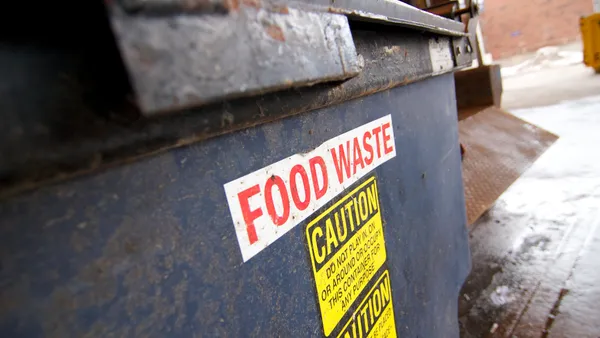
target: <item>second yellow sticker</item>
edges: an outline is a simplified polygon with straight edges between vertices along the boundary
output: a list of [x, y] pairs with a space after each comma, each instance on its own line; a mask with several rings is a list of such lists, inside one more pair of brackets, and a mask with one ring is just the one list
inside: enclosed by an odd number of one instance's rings
[[383, 230], [376, 179], [372, 176], [350, 192], [340, 198], [330, 207], [307, 224], [306, 231], [306, 238], [309, 249], [325, 336], [329, 336], [378, 270], [386, 262], [386, 254]]

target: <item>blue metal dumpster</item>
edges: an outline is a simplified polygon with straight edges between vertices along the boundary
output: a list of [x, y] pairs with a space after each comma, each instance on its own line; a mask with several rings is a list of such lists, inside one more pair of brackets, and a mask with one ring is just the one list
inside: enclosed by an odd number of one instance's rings
[[[458, 137], [453, 71], [471, 63], [469, 40], [460, 23], [436, 17], [400, 3], [376, 2], [363, 5], [343, 1], [324, 12], [317, 2], [291, 2], [265, 11], [254, 2], [200, 10], [215, 12], [190, 15], [172, 14], [180, 8], [148, 13], [116, 3], [106, 3], [107, 13], [85, 4], [69, 4], [80, 10], [79, 27], [99, 27], [94, 38], [65, 42], [65, 28], [55, 26], [3, 42], [0, 54], [5, 81], [0, 93], [2, 144], [0, 163], [0, 337], [458, 337], [457, 295], [470, 267]], [[189, 35], [206, 33], [206, 27], [242, 14], [265, 23], [265, 47], [252, 52], [272, 52], [305, 22], [313, 26], [322, 14], [334, 26], [335, 53], [298, 56], [298, 50], [280, 52], [295, 54], [265, 78], [248, 76], [246, 90], [203, 73], [196, 78], [180, 72], [189, 64], [218, 66], [185, 58], [178, 42], [165, 42], [161, 33], [170, 28]], [[270, 66], [251, 64], [260, 59], [238, 50], [224, 53], [239, 71], [269, 72]], [[303, 16], [296, 26], [285, 28], [283, 19], [271, 15]], [[327, 49], [330, 31], [328, 25], [317, 25]], [[285, 71], [298, 62], [309, 72]], [[59, 10], [52, 19], [74, 20]], [[312, 36], [302, 48], [318, 45]], [[30, 37], [43, 33], [44, 43]], [[202, 46], [204, 59], [212, 45]], [[231, 81], [241, 81], [236, 72]]]

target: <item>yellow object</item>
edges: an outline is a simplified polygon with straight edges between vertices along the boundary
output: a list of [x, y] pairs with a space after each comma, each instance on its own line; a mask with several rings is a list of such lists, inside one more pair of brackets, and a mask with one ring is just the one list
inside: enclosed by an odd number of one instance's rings
[[[342, 338], [349, 337], [370, 337], [381, 336], [382, 332], [396, 332], [391, 295], [389, 275], [386, 270], [375, 286], [369, 286], [371, 280], [375, 280], [380, 269], [385, 265], [387, 256], [386, 251], [376, 177], [372, 176], [348, 194], [343, 195], [330, 207], [307, 224], [306, 231], [306, 239], [311, 261], [325, 337], [333, 336], [334, 328], [344, 325]], [[360, 313], [356, 313], [355, 303], [359, 304]], [[347, 322], [341, 322], [345, 317]]]
[[580, 19], [580, 27], [582, 36], [584, 51], [584, 65], [594, 68], [597, 73], [600, 73], [600, 13], [595, 13], [591, 15]]

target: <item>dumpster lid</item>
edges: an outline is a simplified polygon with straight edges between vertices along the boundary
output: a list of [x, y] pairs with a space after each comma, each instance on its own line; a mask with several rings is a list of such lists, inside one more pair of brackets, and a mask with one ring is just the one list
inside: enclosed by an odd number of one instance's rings
[[[309, 86], [318, 83], [348, 79], [360, 73], [365, 61], [357, 54], [348, 20], [366, 21], [371, 23], [399, 26], [456, 38], [466, 36], [464, 24], [434, 15], [398, 1], [320, 0], [301, 0], [266, 2], [257, 0], [124, 0], [115, 2], [106, 2], [112, 26], [141, 111], [148, 116], [189, 108], [227, 99], [261, 94], [293, 87]], [[453, 57], [465, 57], [459, 53]]]

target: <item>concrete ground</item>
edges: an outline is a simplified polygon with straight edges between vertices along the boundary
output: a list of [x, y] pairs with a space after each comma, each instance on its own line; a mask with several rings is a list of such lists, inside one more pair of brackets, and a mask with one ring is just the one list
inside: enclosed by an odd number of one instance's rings
[[582, 66], [582, 52], [583, 47], [580, 41], [563, 46], [546, 48], [534, 53], [517, 56], [509, 59], [498, 61], [503, 67], [503, 85], [504, 89], [502, 105], [506, 110], [530, 107], [551, 105], [564, 101], [595, 95], [600, 95], [600, 76], [596, 76], [593, 69]]
[[502, 104], [505, 109], [513, 109], [549, 105], [558, 103], [562, 101], [575, 99], [600, 94], [600, 77], [591, 69], [578, 64], [563, 67], [553, 68], [538, 72], [526, 73], [522, 75], [504, 78], [503, 82], [504, 90]]
[[504, 79], [504, 106], [512, 113], [558, 135], [560, 139], [516, 182], [501, 197], [489, 211], [471, 227], [470, 236], [473, 265], [472, 272], [462, 290], [459, 312], [462, 337], [600, 337], [600, 150], [600, 76], [579, 64], [571, 64], [531, 71], [516, 72]]

